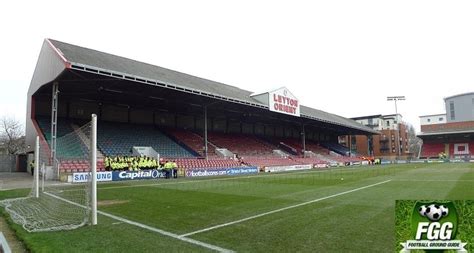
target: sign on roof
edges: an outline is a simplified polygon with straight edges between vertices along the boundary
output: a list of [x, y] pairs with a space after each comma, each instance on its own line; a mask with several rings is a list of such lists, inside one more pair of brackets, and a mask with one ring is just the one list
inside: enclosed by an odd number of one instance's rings
[[277, 90], [268, 93], [269, 105], [270, 111], [286, 114], [294, 116], [300, 116], [300, 105], [298, 99], [290, 92], [284, 87]]

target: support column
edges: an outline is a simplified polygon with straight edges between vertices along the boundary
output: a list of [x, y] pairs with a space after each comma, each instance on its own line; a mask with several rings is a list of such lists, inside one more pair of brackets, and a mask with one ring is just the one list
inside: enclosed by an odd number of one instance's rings
[[[51, 144], [50, 142], [51, 150], [51, 163], [54, 169], [55, 167], [56, 169], [56, 152], [57, 130], [57, 124], [58, 102], [58, 96], [59, 90], [58, 88], [59, 84], [58, 82], [54, 82], [52, 88], [52, 97], [51, 118]], [[59, 169], [58, 171], [58, 177], [59, 175]]]
[[90, 138], [91, 142], [90, 150], [91, 154], [91, 200], [92, 207], [91, 205], [92, 217], [92, 225], [97, 225], [97, 169], [97, 116], [94, 114], [92, 114], [92, 119], [91, 134]]
[[40, 155], [40, 141], [39, 136], [36, 136], [35, 149], [35, 150], [34, 171], [33, 171], [35, 183], [35, 198], [39, 198], [39, 181]]
[[305, 126], [306, 125], [302, 124], [302, 130], [301, 134], [302, 138], [303, 156], [304, 157], [305, 157], [306, 145], [306, 139]]
[[366, 135], [367, 141], [367, 156], [370, 156], [370, 152], [371, 154], [370, 149], [370, 142], [369, 135]]
[[348, 137], [349, 141], [349, 146], [348, 144], [349, 148], [349, 157], [351, 157], [351, 152], [352, 154], [351, 150], [352, 152], [352, 134], [349, 134], [349, 139]]
[[208, 145], [207, 130], [208, 126], [207, 125], [207, 106], [204, 106], [204, 151], [206, 160], [208, 160]]

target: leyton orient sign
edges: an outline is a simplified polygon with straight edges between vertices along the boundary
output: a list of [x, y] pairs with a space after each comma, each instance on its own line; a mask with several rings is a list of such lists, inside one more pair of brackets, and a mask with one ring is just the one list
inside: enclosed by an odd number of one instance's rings
[[269, 107], [270, 111], [296, 116], [300, 116], [300, 107], [298, 99], [290, 92], [284, 87], [274, 91], [269, 92]]

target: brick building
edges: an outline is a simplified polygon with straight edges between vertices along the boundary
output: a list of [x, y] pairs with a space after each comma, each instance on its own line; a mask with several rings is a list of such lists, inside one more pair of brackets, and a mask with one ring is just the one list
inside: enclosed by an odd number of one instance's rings
[[382, 158], [394, 160], [398, 157], [405, 159], [410, 155], [408, 152], [408, 129], [406, 125], [402, 120], [402, 116], [399, 114], [393, 114], [389, 115], [375, 115], [352, 118], [354, 120], [379, 132], [380, 132], [380, 135], [360, 135], [344, 136], [339, 139], [339, 142], [344, 145], [351, 148], [351, 151], [362, 156], [373, 156], [378, 158]]

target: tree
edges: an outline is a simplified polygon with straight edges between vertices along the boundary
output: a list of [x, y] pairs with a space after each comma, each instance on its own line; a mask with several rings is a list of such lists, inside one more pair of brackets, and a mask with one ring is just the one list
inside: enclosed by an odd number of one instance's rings
[[416, 132], [414, 127], [411, 125], [409, 125], [408, 128], [408, 150], [412, 155], [413, 157], [417, 158], [419, 153], [421, 149], [422, 143], [423, 143], [421, 139], [416, 136]]
[[22, 124], [17, 120], [13, 117], [4, 116], [0, 120], [0, 142], [8, 154], [17, 154], [25, 151], [25, 138]]

